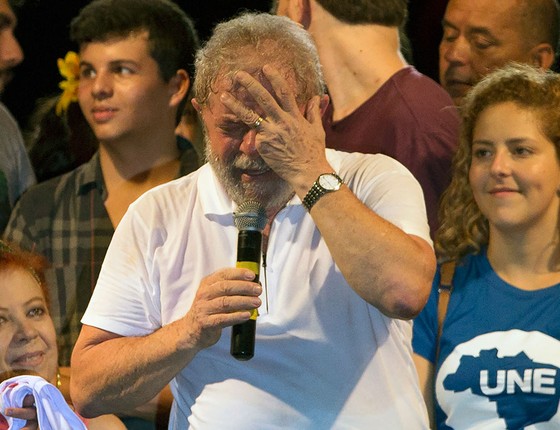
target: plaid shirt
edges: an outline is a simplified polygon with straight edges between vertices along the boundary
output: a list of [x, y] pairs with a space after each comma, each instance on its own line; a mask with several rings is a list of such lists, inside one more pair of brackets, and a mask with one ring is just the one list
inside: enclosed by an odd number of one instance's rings
[[8, 221], [11, 210], [11, 206], [9, 200], [7, 179], [3, 171], [0, 169], [0, 232], [2, 232]]
[[24, 191], [36, 183], [36, 178], [25, 148], [24, 141], [16, 121], [6, 107], [0, 102], [0, 235], [5, 228], [14, 204]]
[[[104, 204], [107, 194], [104, 184], [98, 153], [96, 153], [89, 162], [66, 174], [38, 184], [24, 193], [12, 212], [4, 237], [17, 243], [24, 248], [38, 252], [47, 257], [52, 266], [45, 272], [51, 295], [50, 309], [58, 335], [59, 355], [59, 365], [69, 366], [71, 353], [81, 328], [80, 321], [87, 306], [100, 271], [101, 266], [114, 231]], [[180, 177], [195, 170], [200, 165], [196, 153], [192, 147], [184, 150], [181, 156]]]

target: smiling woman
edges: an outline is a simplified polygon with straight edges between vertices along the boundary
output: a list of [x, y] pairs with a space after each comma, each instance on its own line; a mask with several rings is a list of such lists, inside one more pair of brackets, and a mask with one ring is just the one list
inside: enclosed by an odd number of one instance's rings
[[21, 369], [31, 370], [51, 381], [56, 382], [57, 372], [57, 359], [56, 336], [53, 324], [48, 311], [48, 305], [47, 292], [42, 274], [44, 262], [39, 256], [18, 251], [2, 242], [0, 246], [0, 295], [2, 299], [0, 306], [0, 346], [2, 370]]
[[[0, 304], [0, 381], [16, 375], [36, 375], [42, 377], [60, 390], [69, 404], [71, 404], [69, 393], [69, 368], [59, 368], [55, 328], [49, 312], [49, 298], [43, 270], [46, 266], [45, 260], [39, 255], [22, 251], [13, 245], [0, 241], [0, 296], [2, 300]], [[103, 416], [87, 422], [88, 429], [120, 430], [126, 428], [116, 416]], [[16, 418], [26, 418], [31, 430], [37, 421], [29, 418], [35, 416], [35, 407], [30, 406], [1, 412]], [[2, 427], [2, 419], [0, 419], [0, 430]], [[33, 403], [24, 401], [25, 405]]]

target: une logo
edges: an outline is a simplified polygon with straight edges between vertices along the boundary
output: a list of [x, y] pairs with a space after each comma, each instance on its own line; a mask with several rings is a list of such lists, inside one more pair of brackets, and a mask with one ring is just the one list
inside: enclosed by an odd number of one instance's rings
[[538, 369], [526, 369], [522, 376], [515, 370], [497, 370], [495, 378], [496, 384], [490, 387], [488, 370], [481, 370], [480, 375], [480, 388], [483, 394], [490, 396], [494, 396], [504, 393], [511, 394], [515, 394], [517, 388], [524, 393], [532, 393], [548, 395], [556, 395], [555, 385], [556, 369], [544, 368]]

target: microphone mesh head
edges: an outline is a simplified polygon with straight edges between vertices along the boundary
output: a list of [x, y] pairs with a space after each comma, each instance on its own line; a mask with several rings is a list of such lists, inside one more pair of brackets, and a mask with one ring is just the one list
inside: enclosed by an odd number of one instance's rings
[[263, 206], [258, 202], [249, 200], [242, 203], [238, 206], [237, 211], [233, 214], [235, 226], [236, 226], [238, 230], [256, 230], [262, 232], [267, 222], [266, 212]]

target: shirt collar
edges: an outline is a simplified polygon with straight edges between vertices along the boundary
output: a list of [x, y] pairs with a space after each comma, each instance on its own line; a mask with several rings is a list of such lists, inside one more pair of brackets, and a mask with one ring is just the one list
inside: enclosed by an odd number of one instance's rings
[[[100, 162], [99, 151], [96, 151], [90, 160], [79, 167], [82, 180], [80, 185], [77, 191], [78, 195], [84, 195], [93, 189], [98, 189], [104, 201], [107, 197]], [[177, 139], [177, 143], [178, 147], [181, 152], [180, 159], [180, 169], [177, 177], [183, 176], [197, 169], [199, 165], [198, 156], [190, 141], [186, 139]]]
[[98, 189], [100, 193], [104, 193], [104, 184], [99, 157], [99, 151], [96, 151], [90, 160], [79, 167], [78, 167], [81, 178], [80, 184], [77, 190], [77, 195], [84, 195], [93, 189]]
[[[223, 225], [234, 225], [233, 220], [233, 214], [238, 206], [229, 196], [210, 165], [207, 163], [199, 169], [199, 174], [197, 180], [197, 188], [203, 211], [206, 217], [211, 220], [218, 222]], [[287, 202], [286, 206], [298, 205], [302, 205], [301, 199], [296, 194]]]
[[[197, 180], [197, 187], [204, 213], [208, 217], [221, 217], [226, 216], [230, 217], [237, 207], [227, 193], [225, 189], [218, 179], [210, 165], [207, 163], [200, 168]], [[333, 166], [334, 170], [338, 172], [340, 168], [340, 160], [337, 156], [337, 151], [330, 149], [326, 149], [326, 155], [329, 163]], [[302, 205], [301, 199], [296, 194], [287, 202], [286, 206], [297, 205]]]

